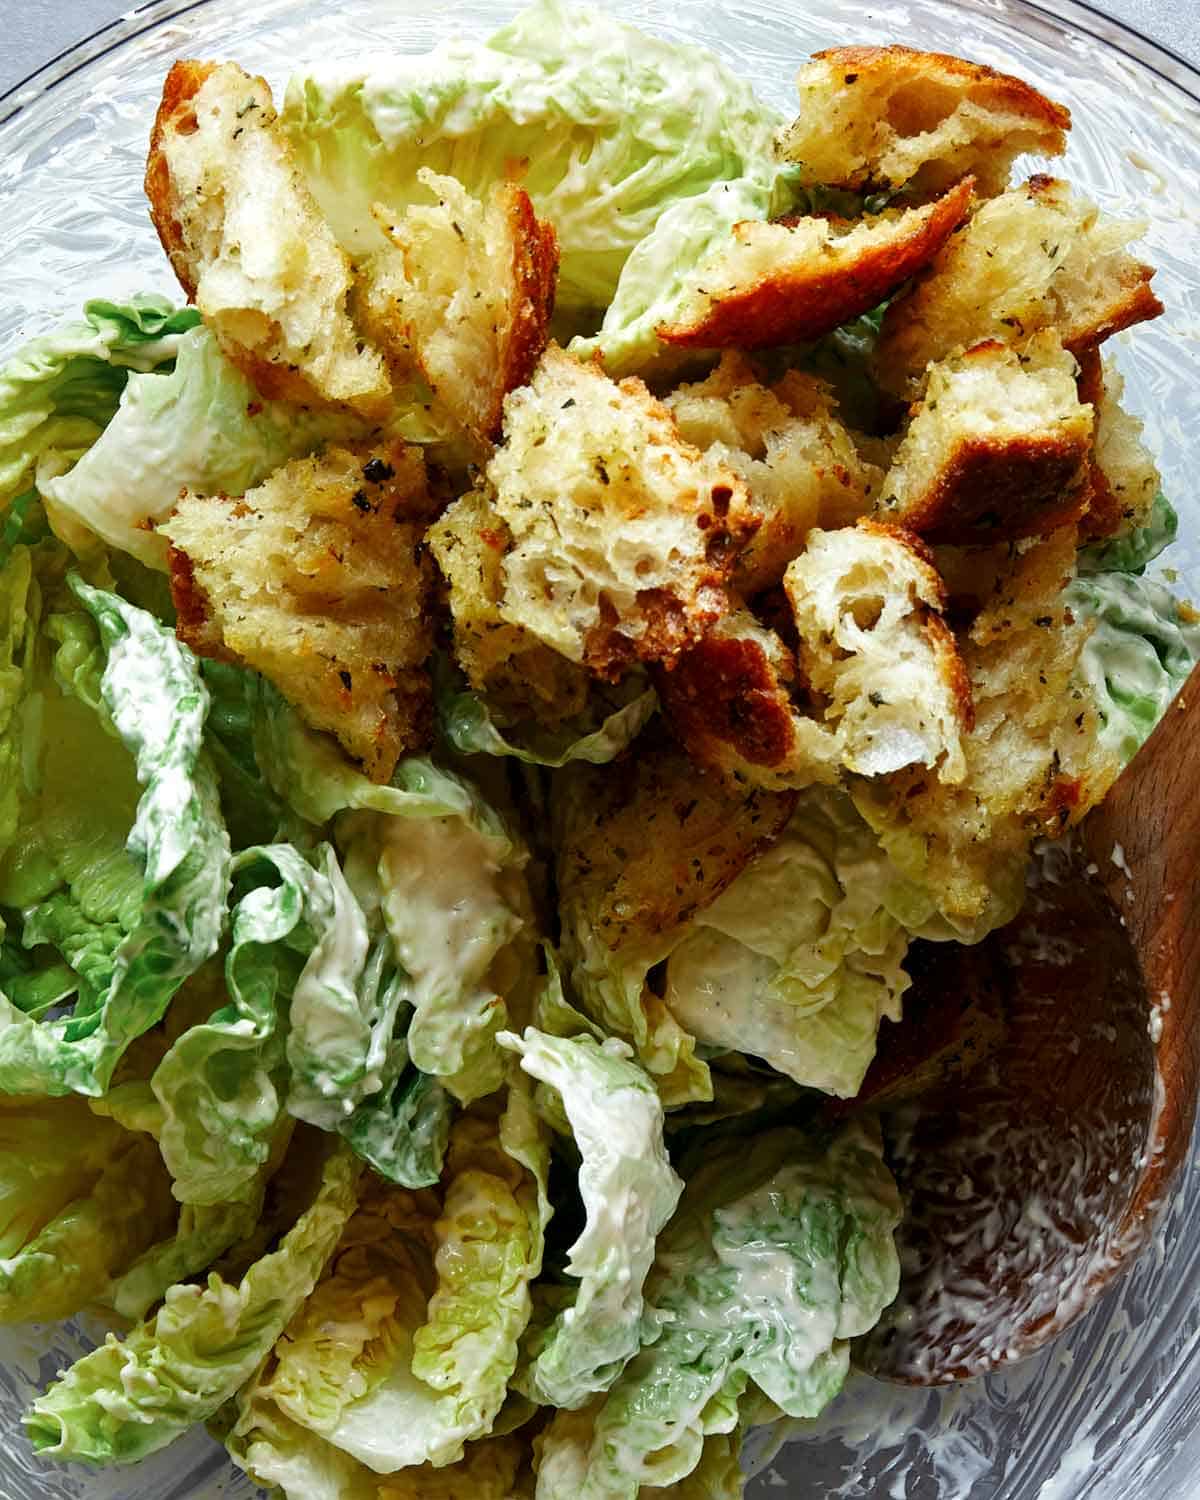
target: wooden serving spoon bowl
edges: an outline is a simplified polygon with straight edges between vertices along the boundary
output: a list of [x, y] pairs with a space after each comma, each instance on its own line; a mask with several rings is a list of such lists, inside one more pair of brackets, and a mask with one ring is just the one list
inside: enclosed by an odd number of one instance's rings
[[856, 1363], [881, 1378], [939, 1386], [1027, 1357], [1080, 1316], [1146, 1245], [1190, 1144], [1200, 1074], [1200, 671], [1198, 666], [1154, 733], [1069, 844], [1049, 847], [1032, 863], [1026, 908], [1014, 922], [972, 949], [952, 944], [914, 944], [907, 1012], [864, 1087], [880, 1105], [897, 1079], [932, 1072], [935, 1082], [920, 1098], [883, 1109], [885, 1141], [908, 1211], [900, 1233], [902, 1292], [876, 1329], [856, 1346]]

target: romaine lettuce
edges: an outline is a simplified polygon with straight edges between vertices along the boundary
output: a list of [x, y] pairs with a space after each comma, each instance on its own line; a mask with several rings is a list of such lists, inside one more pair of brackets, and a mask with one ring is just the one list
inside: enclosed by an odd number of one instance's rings
[[830, 1138], [783, 1128], [706, 1150], [689, 1180], [678, 1212], [661, 1237], [647, 1292], [646, 1347], [628, 1366], [588, 1421], [557, 1418], [544, 1437], [537, 1500], [636, 1500], [641, 1485], [675, 1485], [699, 1465], [707, 1437], [737, 1429], [739, 1399], [752, 1382], [788, 1416], [815, 1416], [839, 1390], [848, 1368], [848, 1340], [870, 1329], [899, 1288], [899, 1262], [892, 1237], [901, 1215], [900, 1197], [882, 1159], [878, 1131], [855, 1121]]
[[356, 1205], [359, 1168], [351, 1153], [339, 1144], [325, 1160], [314, 1198], [273, 1252], [254, 1263], [236, 1286], [227, 1284], [214, 1272], [204, 1286], [192, 1284], [173, 1286], [157, 1314], [121, 1340], [110, 1334], [105, 1344], [75, 1362], [34, 1404], [24, 1423], [35, 1450], [45, 1457], [94, 1463], [132, 1462], [167, 1445], [194, 1424], [208, 1419], [249, 1380], [314, 1287]]
[[1127, 763], [1148, 737], [1200, 657], [1200, 619], [1158, 582], [1123, 572], [1096, 572], [1073, 579], [1065, 594], [1075, 613], [1094, 622], [1094, 629], [1083, 649], [1079, 671], [1094, 697], [1103, 722], [1101, 741]]
[[175, 360], [182, 335], [199, 324], [199, 313], [193, 308], [177, 309], [162, 297], [141, 294], [123, 305], [97, 300], [85, 303], [83, 319], [68, 323], [20, 348], [0, 370], [0, 509], [4, 508], [31, 483], [39, 463], [52, 472], [69, 466], [90, 447], [113, 416], [131, 371], [147, 372]]
[[[105, 821], [126, 816], [121, 798], [108, 804], [102, 765], [81, 767], [83, 778], [63, 807], [43, 798], [34, 809], [63, 827], [52, 841], [63, 861], [48, 870], [49, 890], [30, 897], [23, 933], [25, 943], [53, 942], [80, 978], [72, 1014], [36, 1021], [0, 995], [0, 1088], [12, 1093], [102, 1093], [127, 1045], [157, 1022], [181, 983], [217, 949], [225, 915], [230, 853], [212, 769], [203, 749], [203, 728], [208, 701], [193, 655], [148, 613], [74, 578], [71, 586], [98, 628], [99, 696], [114, 733], [134, 758], [141, 791], [124, 848], [114, 847]], [[35, 817], [25, 842], [27, 860], [8, 858], [4, 898], [11, 901], [21, 881], [48, 877], [37, 848], [43, 831]], [[68, 812], [82, 803], [95, 808], [102, 828], [98, 846], [72, 842]], [[52, 736], [45, 742], [49, 755], [66, 748]], [[36, 762], [41, 745], [36, 737], [31, 754]]]
[[[370, 213], [376, 202], [397, 213], [420, 196], [416, 170], [422, 166], [457, 178], [474, 193], [507, 178], [515, 161], [538, 214], [554, 224], [562, 254], [557, 303], [569, 314], [600, 311], [611, 301], [627, 258], [675, 204], [705, 194], [714, 184], [752, 177], [764, 187], [753, 201], [761, 218], [776, 174], [771, 141], [782, 120], [710, 53], [639, 32], [589, 7], [539, 0], [484, 44], [455, 39], [422, 56], [395, 56], [364, 71], [333, 67], [297, 74], [290, 82], [281, 118], [310, 185], [346, 249], [359, 261], [387, 244]], [[674, 237], [674, 259], [688, 241]]]
[[1142, 574], [1149, 563], [1160, 555], [1174, 540], [1178, 531], [1178, 515], [1166, 496], [1160, 492], [1156, 496], [1146, 523], [1127, 534], [1085, 546], [1079, 552], [1078, 563], [1080, 574], [1102, 573], [1111, 571]]
[[577, 1181], [587, 1225], [571, 1247], [565, 1271], [580, 1282], [575, 1299], [547, 1331], [529, 1375], [529, 1393], [536, 1401], [562, 1408], [581, 1407], [593, 1393], [607, 1389], [639, 1347], [643, 1284], [652, 1262], [656, 1237], [674, 1211], [683, 1187], [667, 1157], [663, 1142], [663, 1108], [652, 1083], [621, 1042], [598, 1043], [588, 1035], [560, 1039], [529, 1026], [522, 1037], [506, 1032], [498, 1040], [520, 1055], [523, 1070], [558, 1093], [581, 1158]]

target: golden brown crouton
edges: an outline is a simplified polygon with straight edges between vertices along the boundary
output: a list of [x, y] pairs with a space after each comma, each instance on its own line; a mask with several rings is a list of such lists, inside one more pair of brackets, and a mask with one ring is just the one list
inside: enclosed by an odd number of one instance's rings
[[512, 543], [511, 533], [486, 492], [476, 489], [452, 504], [427, 534], [427, 542], [449, 586], [454, 655], [473, 688], [483, 695], [501, 725], [527, 717], [549, 727], [583, 711], [591, 678], [584, 668], [566, 659], [527, 630], [504, 619], [500, 612], [504, 589], [502, 562]]
[[1078, 399], [1075, 359], [1063, 349], [1055, 333], [1046, 330], [1016, 350], [992, 339], [931, 367], [924, 402], [918, 404], [882, 488], [879, 515], [937, 543], [980, 544], [1046, 534], [1079, 517], [1089, 504], [1088, 471], [1094, 411]]
[[598, 675], [617, 679], [632, 661], [670, 661], [705, 631], [726, 609], [725, 586], [738, 556], [758, 528], [744, 483], [729, 467], [684, 443], [667, 411], [636, 378], [615, 384], [594, 364], [582, 364], [551, 344], [528, 387], [513, 392], [505, 402], [504, 440], [487, 467], [496, 511], [508, 526], [511, 541], [503, 560], [502, 617]]
[[1023, 81], [954, 56], [896, 47], [846, 47], [819, 52], [799, 72], [797, 82], [802, 112], [782, 140], [786, 156], [801, 165], [804, 184], [873, 190], [908, 187], [915, 193], [938, 192], [966, 174], [975, 175], [982, 195], [990, 196], [1004, 189], [1013, 160], [1021, 153], [1062, 154], [1071, 114]]
[[488, 443], [499, 435], [504, 395], [528, 381], [546, 345], [557, 277], [558, 249], [553, 227], [538, 220], [526, 191], [513, 183], [497, 183], [484, 204], [467, 192], [456, 179], [421, 168], [417, 176], [437, 198], [435, 205], [413, 205], [394, 223], [381, 208], [375, 212], [403, 257], [403, 278], [389, 283], [382, 310], [376, 306], [372, 328], [388, 355], [413, 355], [432, 392], [454, 419], [478, 441]]
[[973, 940], [1013, 917], [1023, 898], [1025, 862], [1033, 838], [1060, 833], [1103, 797], [1120, 766], [1098, 741], [1099, 723], [1090, 696], [1071, 679], [1090, 628], [1074, 618], [1062, 595], [1074, 568], [1076, 532], [1067, 526], [1012, 560], [962, 646], [975, 706], [975, 726], [963, 739], [967, 775], [961, 786], [949, 786], [917, 768], [855, 786], [854, 799], [902, 873], [931, 890], [952, 930]]
[[291, 461], [242, 498], [184, 492], [173, 514], [160, 527], [170, 541], [171, 578], [179, 637], [199, 653], [243, 662], [270, 679], [313, 727], [332, 732], [375, 781], [387, 781], [401, 753], [426, 744], [430, 729], [431, 686], [425, 665], [432, 649], [431, 600], [433, 569], [420, 544], [433, 507], [421, 451], [394, 442], [381, 448], [331, 448], [322, 456]]
[[1163, 310], [1149, 284], [1154, 271], [1129, 254], [1125, 246], [1141, 232], [1137, 224], [1109, 219], [1063, 181], [1035, 176], [1022, 186], [985, 203], [936, 256], [910, 292], [889, 304], [875, 358], [876, 376], [886, 388], [911, 400], [923, 391], [928, 366], [958, 349], [994, 339], [1014, 346], [1043, 329], [1052, 328], [1073, 354]]
[[775, 223], [744, 221], [734, 226], [732, 243], [695, 273], [677, 322], [657, 328], [660, 339], [683, 347], [756, 349], [816, 339], [878, 305], [930, 261], [969, 212], [974, 181], [968, 177], [936, 201], [922, 208], [890, 209], [857, 221], [822, 218], [792, 218]]
[[364, 345], [346, 309], [352, 281], [350, 264], [301, 177], [277, 120], [268, 84], [232, 63], [217, 65], [180, 60], [168, 74], [152, 134], [145, 183], [154, 224], [184, 290], [195, 303], [227, 356], [245, 372], [265, 397], [348, 405], [371, 416], [385, 409], [391, 389], [380, 354]]
[[840, 746], [837, 736], [810, 714], [801, 712], [792, 698], [798, 673], [794, 656], [776, 633], [765, 628], [746, 609], [736, 609], [727, 615], [669, 671], [660, 671], [655, 678], [663, 710], [681, 744], [697, 764], [748, 786], [777, 790], [837, 781], [840, 769]]
[[946, 592], [926, 546], [913, 534], [863, 518], [854, 527], [810, 533], [804, 552], [788, 568], [783, 581], [799, 637], [799, 664], [809, 689], [823, 706], [823, 724], [836, 733], [839, 759], [850, 771], [869, 776], [883, 775], [913, 764], [935, 767], [941, 780], [961, 782], [965, 769], [960, 738], [973, 722], [970, 686], [953, 637], [942, 618]]
[[1162, 480], [1142, 440], [1143, 423], [1119, 405], [1125, 383], [1115, 366], [1104, 361], [1095, 348], [1083, 351], [1079, 358], [1079, 399], [1092, 404], [1096, 414], [1089, 480], [1090, 502], [1080, 530], [1087, 540], [1121, 536], [1146, 523]]
[[744, 479], [761, 525], [734, 568], [734, 589], [745, 598], [779, 583], [788, 562], [798, 554], [811, 527], [835, 528], [849, 523], [868, 510], [884, 475], [861, 455], [858, 442], [839, 418], [829, 385], [815, 377], [793, 370], [769, 388], [760, 383], [759, 372], [740, 354], [726, 351], [716, 369], [702, 382], [681, 386], [663, 399], [684, 439], [729, 466]]

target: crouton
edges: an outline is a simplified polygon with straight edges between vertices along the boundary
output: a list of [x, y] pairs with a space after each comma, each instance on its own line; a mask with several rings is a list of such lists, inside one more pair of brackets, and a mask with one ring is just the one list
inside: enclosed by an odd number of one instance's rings
[[485, 697], [498, 723], [505, 724], [528, 718], [550, 727], [583, 711], [591, 678], [585, 669], [563, 657], [524, 628], [506, 621], [499, 612], [504, 591], [503, 560], [512, 543], [511, 533], [485, 490], [474, 490], [452, 504], [428, 532], [427, 544], [448, 584], [455, 656], [472, 687]]
[[966, 545], [1043, 535], [1079, 518], [1089, 503], [1088, 474], [1094, 411], [1079, 401], [1075, 359], [1063, 349], [1056, 334], [1049, 330], [1030, 339], [1019, 351], [992, 339], [931, 367], [924, 401], [914, 408], [914, 414], [883, 485], [878, 514], [934, 542]]
[[960, 739], [973, 722], [970, 688], [957, 646], [941, 615], [946, 602], [944, 586], [923, 543], [910, 534], [865, 518], [854, 527], [810, 533], [805, 550], [786, 570], [784, 585], [799, 637], [799, 664], [809, 689], [823, 704], [823, 722], [837, 733], [840, 762], [851, 771], [868, 776], [882, 775], [913, 764], [936, 768], [939, 780], [961, 782], [965, 769]]
[[[527, 192], [512, 182], [496, 183], [485, 203], [470, 195], [456, 179], [420, 168], [417, 177], [437, 198], [435, 205], [411, 205], [397, 222], [378, 207], [375, 214], [403, 256], [403, 278], [390, 282], [371, 326], [387, 353], [402, 356], [411, 353], [435, 397], [463, 428], [479, 442], [489, 443], [499, 435], [504, 395], [528, 381], [546, 345], [557, 277], [558, 251], [554, 228], [537, 220]], [[376, 281], [373, 300], [378, 303], [381, 283]]]
[[323, 456], [293, 460], [241, 498], [184, 491], [175, 510], [159, 528], [169, 538], [171, 583], [177, 611], [177, 635], [198, 653], [241, 662], [269, 678], [313, 727], [332, 732], [374, 781], [386, 782], [401, 754], [428, 743], [432, 689], [425, 665], [432, 649], [431, 594], [434, 572], [419, 543], [434, 507], [420, 450], [393, 443], [377, 448], [330, 447]]
[[1095, 412], [1094, 437], [1089, 476], [1090, 502], [1080, 530], [1087, 541], [1123, 535], [1145, 525], [1162, 482], [1155, 465], [1142, 440], [1143, 422], [1123, 409], [1120, 403], [1125, 382], [1114, 364], [1104, 362], [1097, 349], [1087, 349], [1080, 354], [1079, 398], [1092, 404]]
[[861, 456], [857, 439], [839, 419], [829, 385], [815, 377], [793, 370], [769, 388], [760, 383], [759, 373], [742, 355], [726, 351], [716, 369], [702, 382], [681, 386], [663, 399], [685, 440], [731, 467], [745, 481], [753, 508], [761, 526], [737, 561], [733, 577], [735, 591], [747, 598], [778, 583], [813, 525], [832, 529], [849, 523], [868, 510], [884, 475]]
[[682, 347], [755, 349], [816, 339], [878, 305], [933, 258], [970, 210], [973, 181], [968, 177], [936, 201], [921, 208], [891, 209], [854, 221], [818, 217], [791, 218], [775, 223], [744, 221], [734, 226], [732, 242], [691, 276], [677, 322], [656, 329], [661, 340]]
[[744, 607], [728, 614], [695, 646], [682, 655], [672, 670], [659, 672], [655, 680], [663, 710], [677, 737], [695, 763], [748, 786], [775, 790], [836, 782], [840, 773], [840, 745], [836, 735], [810, 715], [801, 711], [793, 699], [798, 677], [795, 657], [776, 633], [762, 626]]
[[1064, 346], [1074, 354], [1140, 321], [1158, 316], [1163, 307], [1149, 286], [1154, 271], [1127, 253], [1126, 246], [1142, 232], [1138, 224], [1106, 218], [1095, 205], [1059, 180], [1037, 175], [1022, 186], [983, 204], [964, 228], [950, 239], [909, 292], [888, 305], [875, 355], [875, 374], [884, 387], [911, 400], [922, 393], [928, 367], [956, 350], [994, 339], [1014, 346], [1047, 327], [1056, 330]]
[[1077, 537], [1074, 527], [1065, 527], [1022, 553], [1015, 554], [962, 646], [974, 703], [975, 725], [962, 739], [967, 775], [960, 786], [950, 786], [916, 767], [854, 786], [854, 799], [903, 875], [930, 889], [953, 933], [973, 941], [1012, 918], [1023, 901], [1025, 865], [1032, 840], [1057, 835], [1103, 798], [1120, 767], [1099, 742], [1099, 720], [1089, 693], [1073, 678], [1089, 629], [1065, 604], [1062, 591], [1073, 573]]
[[268, 84], [232, 63], [217, 65], [179, 60], [168, 73], [152, 133], [145, 183], [153, 221], [179, 281], [230, 359], [244, 371], [264, 397], [349, 406], [372, 417], [386, 409], [391, 388], [380, 354], [364, 344], [347, 311], [352, 279], [350, 263], [302, 179], [276, 117]]
[[959, 57], [895, 47], [846, 47], [819, 52], [797, 74], [801, 113], [782, 139], [783, 154], [800, 166], [805, 186], [826, 185], [871, 191], [908, 187], [913, 194], [937, 193], [967, 174], [975, 176], [981, 195], [991, 196], [1005, 188], [1013, 160], [1021, 153], [1062, 154], [1071, 114], [1021, 80]]
[[700, 636], [726, 609], [725, 586], [737, 558], [758, 527], [744, 483], [728, 466], [682, 441], [669, 414], [637, 378], [615, 384], [594, 364], [581, 364], [551, 344], [529, 385], [507, 396], [503, 443], [486, 468], [497, 512], [508, 526], [511, 542], [503, 560], [504, 588], [500, 615], [599, 676], [616, 679], [632, 661], [669, 661]]
[[564, 927], [573, 928], [582, 920], [610, 950], [639, 945], [673, 932], [710, 904], [784, 828], [795, 806], [796, 794], [738, 787], [715, 777], [700, 776], [686, 754], [666, 742], [642, 744], [637, 755], [601, 768], [573, 766], [554, 780], [553, 801], [557, 877]]

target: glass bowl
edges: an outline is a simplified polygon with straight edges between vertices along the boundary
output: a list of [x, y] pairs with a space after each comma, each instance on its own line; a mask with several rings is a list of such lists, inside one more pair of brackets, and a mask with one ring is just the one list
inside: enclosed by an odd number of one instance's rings
[[[1076, 121], [1064, 172], [1109, 210], [1146, 219], [1145, 256], [1156, 264], [1166, 317], [1112, 342], [1181, 518], [1183, 539], [1166, 558], [1184, 592], [1200, 595], [1200, 502], [1194, 484], [1200, 353], [1200, 76], [1184, 62], [1074, 0], [1048, 6], [1013, 0], [836, 0], [609, 0], [613, 13], [670, 37], [709, 44], [782, 110], [790, 109], [795, 65], [821, 45], [892, 42], [955, 52], [1024, 76], [1070, 106]], [[879, 1495], [894, 1500], [1072, 1500], [1086, 1496], [1163, 1500], [1200, 1494], [1200, 1169], [1194, 1152], [1152, 1251], [1069, 1334], [1023, 1365], [941, 1393], [911, 1391], [856, 1376], [824, 1419], [804, 1426], [750, 1486], [759, 1499]], [[386, 48], [420, 52], [451, 33], [485, 35], [517, 9], [515, 0], [464, 0], [452, 8], [404, 0], [158, 0], [100, 32], [0, 100], [0, 221], [4, 229], [0, 356], [75, 311], [86, 296], [121, 296], [139, 288], [177, 292], [148, 220], [140, 188], [147, 137], [163, 74], [176, 56], [231, 57], [280, 86], [296, 60], [345, 58]], [[87, 1328], [4, 1330], [0, 1337], [0, 1497], [24, 1500], [245, 1500], [254, 1490], [202, 1433], [195, 1434], [135, 1470], [101, 1474], [35, 1465], [17, 1420], [32, 1390], [81, 1348]]]

